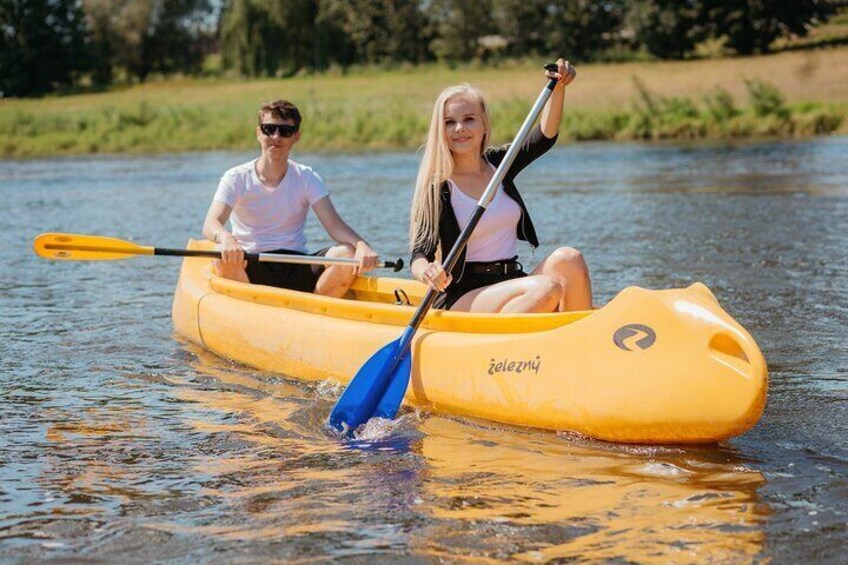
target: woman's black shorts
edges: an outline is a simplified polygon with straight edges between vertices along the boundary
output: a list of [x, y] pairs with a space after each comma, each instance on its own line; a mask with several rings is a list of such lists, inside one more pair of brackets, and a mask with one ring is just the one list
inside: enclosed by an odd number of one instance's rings
[[[305, 292], [314, 292], [318, 280], [325, 269], [325, 265], [318, 265], [248, 261], [246, 271], [250, 283], [272, 286]], [[306, 257], [306, 253], [284, 249], [279, 249], [265, 253], [300, 255]], [[319, 257], [324, 257], [331, 247], [327, 247], [309, 255]]]
[[[445, 291], [437, 296], [433, 304], [433, 308], [449, 310], [462, 296], [471, 291], [505, 281], [520, 278], [527, 276], [521, 265], [516, 259], [488, 263], [472, 262], [466, 262], [463, 274], [460, 280], [452, 282]], [[494, 267], [499, 267], [504, 264], [508, 265], [507, 272]]]

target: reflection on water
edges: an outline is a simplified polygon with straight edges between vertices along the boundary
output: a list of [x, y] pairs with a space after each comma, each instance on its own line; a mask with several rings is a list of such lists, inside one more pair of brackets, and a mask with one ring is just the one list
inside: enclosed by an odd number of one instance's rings
[[[509, 430], [408, 413], [401, 420], [408, 441], [399, 446], [350, 449], [320, 433], [331, 403], [326, 398], [315, 404], [313, 392], [277, 379], [266, 379], [223, 363], [188, 345], [199, 357], [195, 382], [172, 381], [174, 399], [193, 408], [180, 425], [183, 435], [196, 437], [190, 457], [171, 466], [161, 459], [155, 467], [158, 480], [150, 476], [139, 452], [116, 458], [115, 450], [130, 450], [149, 428], [143, 415], [107, 409], [85, 413], [84, 421], [49, 427], [47, 437], [55, 454], [45, 462], [42, 483], [69, 498], [64, 508], [89, 505], [91, 510], [68, 510], [70, 515], [96, 517], [102, 504], [130, 507], [143, 516], [143, 528], [172, 538], [204, 538], [210, 543], [247, 542], [286, 543], [281, 558], [335, 557], [408, 548], [424, 558], [485, 557], [489, 560], [540, 562], [555, 559], [576, 559], [649, 561], [660, 556], [685, 561], [750, 559], [762, 550], [767, 507], [758, 502], [756, 492], [765, 479], [739, 456], [727, 448], [679, 448], [622, 446], [520, 430]], [[85, 452], [85, 465], [68, 465], [59, 452], [72, 453], [77, 462]], [[391, 518], [369, 527], [375, 514]], [[112, 450], [96, 449], [107, 437]], [[312, 546], [317, 538], [327, 544], [324, 550]]]
[[[173, 338], [168, 315], [179, 262], [146, 258], [118, 262], [59, 264], [38, 260], [28, 251], [33, 236], [42, 231], [87, 232], [133, 239], [143, 244], [175, 248], [197, 232], [220, 172], [248, 156], [227, 154], [10, 162], [0, 163], [0, 189], [10, 208], [0, 221], [11, 242], [0, 248], [0, 300], [3, 316], [0, 337], [0, 560], [24, 562], [77, 559], [242, 562], [272, 561], [551, 562], [840, 562], [848, 537], [848, 432], [848, 361], [844, 339], [848, 316], [848, 138], [836, 138], [794, 143], [695, 146], [581, 145], [559, 149], [521, 176], [521, 184], [543, 240], [543, 249], [521, 258], [529, 265], [560, 242], [579, 247], [589, 259], [600, 304], [625, 286], [669, 287], [703, 280], [759, 341], [771, 368], [769, 403], [757, 428], [723, 445], [706, 447], [623, 446], [410, 412], [392, 424], [379, 423], [362, 438], [342, 443], [323, 426], [339, 389], [331, 383], [309, 385], [239, 367]], [[405, 255], [404, 223], [385, 220], [405, 217], [417, 157], [387, 154], [375, 156], [303, 156], [323, 173], [341, 211], [387, 256]], [[307, 227], [315, 246], [324, 244], [321, 228], [314, 222]]]
[[763, 476], [745, 465], [739, 458], [725, 451], [649, 447], [631, 448], [538, 435], [491, 429], [470, 429], [465, 425], [434, 417], [423, 426], [422, 453], [426, 457], [430, 505], [439, 523], [428, 537], [427, 546], [441, 555], [479, 535], [477, 525], [484, 522], [491, 533], [482, 547], [487, 553], [512, 560], [531, 561], [558, 559], [632, 560], [640, 563], [664, 555], [666, 559], [676, 555], [688, 561], [735, 560], [752, 557], [762, 550], [765, 508], [757, 503], [756, 489], [764, 482]]

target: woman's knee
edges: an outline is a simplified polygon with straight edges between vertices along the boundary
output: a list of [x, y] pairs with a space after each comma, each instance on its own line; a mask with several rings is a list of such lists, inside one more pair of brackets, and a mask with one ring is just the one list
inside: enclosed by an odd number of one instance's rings
[[559, 273], [565, 276], [572, 276], [579, 275], [588, 278], [588, 266], [581, 252], [573, 247], [560, 247], [551, 254], [550, 258], [553, 268]]
[[585, 260], [582, 253], [578, 250], [572, 247], [559, 247], [551, 253], [551, 258], [554, 263], [564, 265], [578, 265], [585, 266]]

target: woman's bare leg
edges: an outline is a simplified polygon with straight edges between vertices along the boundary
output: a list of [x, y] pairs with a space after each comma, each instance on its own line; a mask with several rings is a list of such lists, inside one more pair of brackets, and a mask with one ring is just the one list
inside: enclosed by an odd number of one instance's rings
[[532, 275], [547, 275], [558, 281], [563, 291], [558, 307], [560, 311], [585, 310], [592, 308], [592, 294], [590, 277], [588, 267], [581, 253], [572, 247], [561, 247], [555, 250], [533, 270]]
[[451, 311], [460, 311], [484, 313], [526, 313], [549, 312], [555, 311], [562, 295], [563, 290], [558, 281], [551, 277], [543, 275], [525, 277], [506, 281], [471, 291], [462, 296], [452, 307]]

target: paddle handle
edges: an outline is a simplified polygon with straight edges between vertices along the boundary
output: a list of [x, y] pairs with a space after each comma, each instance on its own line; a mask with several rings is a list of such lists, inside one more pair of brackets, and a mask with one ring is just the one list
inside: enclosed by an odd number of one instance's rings
[[[524, 121], [515, 138], [480, 199], [467, 225], [448, 254], [443, 264], [444, 269], [448, 274], [452, 271], [461, 253], [486, 209], [491, 202], [511, 165], [520, 150], [523, 143], [552, 93], [557, 83], [556, 79], [550, 79], [540, 94]], [[437, 295], [437, 291], [429, 287], [409, 325], [414, 330], [419, 327]], [[556, 71], [558, 67], [554, 64], [548, 64], [544, 68], [549, 71]]]
[[[343, 266], [359, 266], [359, 261], [352, 258], [339, 258], [286, 254], [264, 253], [245, 253], [245, 259], [254, 261], [279, 263], [302, 264], [334, 265]], [[158, 248], [153, 248], [153, 255], [193, 257], [221, 258], [221, 251], [216, 251]], [[399, 257], [396, 261], [385, 261], [377, 266], [381, 268], [391, 268], [396, 272], [401, 270], [405, 262]]]

